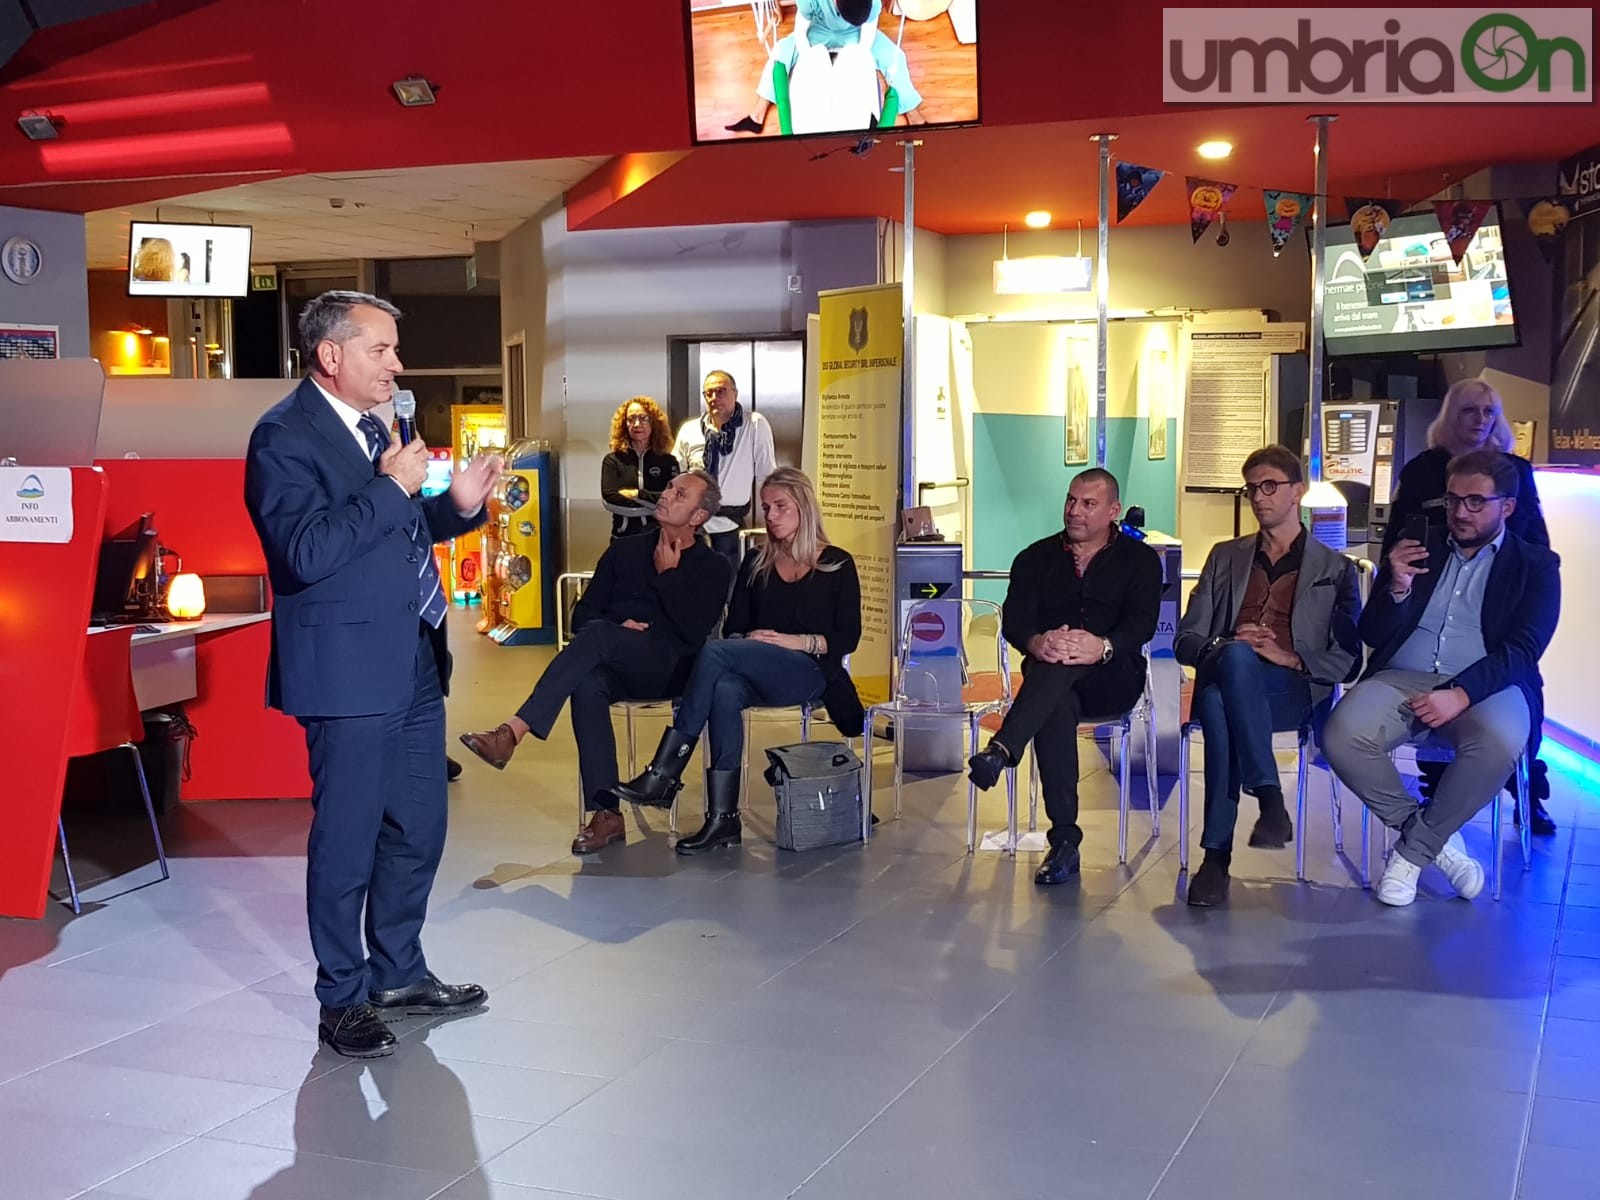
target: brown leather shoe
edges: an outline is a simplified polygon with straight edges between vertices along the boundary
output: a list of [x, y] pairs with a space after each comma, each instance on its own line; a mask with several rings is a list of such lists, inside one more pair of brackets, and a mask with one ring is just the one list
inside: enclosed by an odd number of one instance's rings
[[592, 812], [588, 823], [572, 842], [572, 853], [581, 855], [593, 853], [612, 843], [625, 840], [625, 827], [622, 815], [618, 810], [598, 809]]
[[493, 730], [463, 733], [459, 741], [481, 759], [498, 770], [503, 770], [516, 750], [517, 740], [514, 731], [504, 722]]

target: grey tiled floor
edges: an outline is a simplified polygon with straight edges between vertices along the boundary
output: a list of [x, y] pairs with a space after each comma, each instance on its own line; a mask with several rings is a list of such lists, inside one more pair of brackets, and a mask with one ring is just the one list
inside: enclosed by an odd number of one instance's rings
[[[574, 758], [564, 724], [548, 747], [527, 746], [504, 774], [470, 761], [452, 792], [452, 831], [425, 939], [435, 970], [491, 988], [488, 1011], [449, 1023], [403, 1022], [398, 1054], [364, 1066], [317, 1050], [302, 891], [304, 804], [195, 805], [165, 819], [174, 879], [109, 899], [75, 919], [56, 905], [43, 922], [0, 921], [0, 1195], [17, 1200], [545, 1199], [576, 1195], [622, 1200], [892, 1200], [946, 1196], [1107, 1200], [1265, 1200], [1411, 1196], [1474, 1200], [1564, 1200], [1597, 1194], [1600, 1157], [1600, 811], [1575, 780], [1557, 775], [1552, 809], [1563, 827], [1524, 876], [1508, 829], [1505, 901], [1451, 901], [1436, 877], [1412, 910], [1382, 909], [1332, 853], [1325, 778], [1312, 774], [1311, 883], [1295, 884], [1291, 853], [1239, 852], [1231, 907], [1202, 913], [1182, 905], [1170, 796], [1164, 837], [1146, 845], [1147, 814], [1135, 812], [1130, 866], [1116, 867], [1114, 793], [1102, 759], [1085, 747], [1085, 869], [1080, 882], [1045, 892], [1031, 885], [1032, 860], [964, 854], [964, 790], [953, 776], [910, 783], [905, 820], [882, 825], [872, 845], [789, 856], [770, 846], [770, 802], [759, 799], [742, 849], [681, 861], [669, 851], [663, 813], [630, 819], [629, 845], [581, 862], [565, 852], [575, 818]], [[489, 648], [458, 615], [451, 733], [496, 722], [518, 701], [549, 651]], [[757, 741], [788, 740], [792, 727], [760, 726]], [[659, 725], [641, 724], [641, 754], [653, 746]], [[1490, 831], [1481, 823], [1468, 836], [1481, 855]], [[997, 798], [983, 810], [989, 828], [1003, 819]]]

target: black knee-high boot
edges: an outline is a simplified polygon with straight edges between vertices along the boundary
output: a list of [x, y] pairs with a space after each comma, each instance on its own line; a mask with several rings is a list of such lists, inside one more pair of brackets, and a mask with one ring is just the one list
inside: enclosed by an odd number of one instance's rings
[[741, 841], [742, 828], [738, 810], [740, 773], [737, 769], [729, 770], [707, 770], [706, 775], [706, 821], [702, 828], [693, 835], [677, 840], [676, 849], [679, 854], [691, 854], [727, 845], [738, 845]]
[[642, 774], [632, 780], [618, 785], [614, 790], [622, 800], [643, 805], [669, 809], [682, 786], [681, 777], [689, 757], [698, 739], [684, 735], [669, 726], [663, 735], [651, 763]]

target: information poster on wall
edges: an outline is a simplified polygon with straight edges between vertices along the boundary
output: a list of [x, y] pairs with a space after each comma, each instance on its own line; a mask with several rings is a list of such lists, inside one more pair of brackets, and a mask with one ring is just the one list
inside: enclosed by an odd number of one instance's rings
[[862, 590], [862, 637], [849, 666], [865, 705], [888, 699], [893, 638], [893, 563], [902, 413], [902, 297], [898, 284], [820, 293], [820, 402], [816, 424], [819, 502], [829, 538], [855, 558]]
[[72, 480], [70, 469], [61, 467], [0, 467], [0, 541], [63, 544], [70, 542], [73, 531]]
[[1246, 457], [1267, 442], [1268, 420], [1267, 384], [1272, 355], [1298, 352], [1304, 347], [1305, 327], [1299, 324], [1280, 324], [1245, 330], [1198, 328], [1190, 330], [1184, 430], [1184, 487], [1186, 491], [1233, 491], [1239, 487], [1239, 467]]

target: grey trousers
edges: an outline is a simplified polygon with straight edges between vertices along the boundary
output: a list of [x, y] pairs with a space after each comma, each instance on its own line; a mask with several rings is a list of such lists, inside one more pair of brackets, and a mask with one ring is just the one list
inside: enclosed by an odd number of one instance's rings
[[[1431, 864], [1448, 839], [1494, 798], [1509, 776], [1528, 739], [1530, 716], [1523, 694], [1514, 686], [1493, 694], [1438, 730], [1430, 730], [1412, 714], [1405, 701], [1446, 682], [1444, 677], [1424, 672], [1385, 669], [1352, 688], [1334, 708], [1323, 735], [1323, 754], [1341, 781], [1348, 785], [1383, 824], [1401, 832], [1397, 852], [1418, 866]], [[1390, 755], [1400, 744], [1440, 741], [1455, 751], [1428, 805], [1420, 808], [1405, 787]]]

